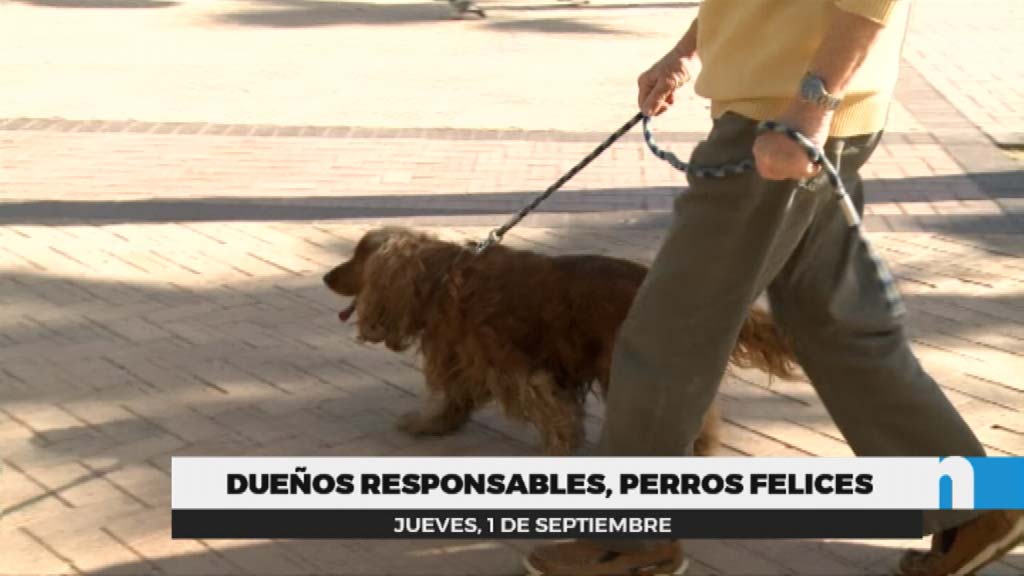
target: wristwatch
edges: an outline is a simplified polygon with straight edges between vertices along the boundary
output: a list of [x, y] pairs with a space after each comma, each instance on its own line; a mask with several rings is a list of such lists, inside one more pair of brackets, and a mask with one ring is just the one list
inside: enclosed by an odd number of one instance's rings
[[837, 97], [829, 93], [822, 78], [812, 73], [808, 72], [803, 78], [800, 85], [800, 100], [810, 103], [829, 111], [833, 111], [837, 109], [842, 102], [842, 98]]

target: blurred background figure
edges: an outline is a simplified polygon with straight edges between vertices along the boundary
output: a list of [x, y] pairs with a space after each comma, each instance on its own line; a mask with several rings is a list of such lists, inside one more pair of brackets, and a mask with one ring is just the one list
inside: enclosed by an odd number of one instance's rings
[[[462, 18], [468, 15], [474, 15], [481, 18], [486, 18], [484, 10], [471, 0], [447, 0], [453, 11], [453, 16], [457, 18]], [[589, 4], [591, 0], [556, 0], [560, 3], [579, 6]]]
[[476, 3], [471, 0], [448, 0], [449, 4], [453, 11], [453, 16], [457, 18], [461, 18], [472, 15], [482, 18], [486, 17], [485, 12]]

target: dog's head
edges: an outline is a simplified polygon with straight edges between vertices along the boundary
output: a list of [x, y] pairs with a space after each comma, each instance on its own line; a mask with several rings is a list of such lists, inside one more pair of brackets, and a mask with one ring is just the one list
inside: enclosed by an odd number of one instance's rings
[[338, 314], [343, 323], [356, 314], [359, 339], [374, 343], [383, 342], [394, 351], [406, 350], [422, 331], [428, 278], [428, 260], [423, 252], [438, 241], [427, 235], [403, 228], [389, 227], [370, 230], [359, 240], [350, 259], [328, 272], [323, 279], [328, 288], [341, 295], [352, 298], [349, 305]]

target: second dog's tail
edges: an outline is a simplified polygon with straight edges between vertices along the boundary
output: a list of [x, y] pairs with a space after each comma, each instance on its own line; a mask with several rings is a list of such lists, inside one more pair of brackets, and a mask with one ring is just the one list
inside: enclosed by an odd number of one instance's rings
[[791, 343], [774, 322], [770, 314], [764, 310], [752, 309], [743, 325], [731, 359], [736, 365], [745, 368], [757, 368], [777, 377], [788, 379], [795, 378], [798, 364]]

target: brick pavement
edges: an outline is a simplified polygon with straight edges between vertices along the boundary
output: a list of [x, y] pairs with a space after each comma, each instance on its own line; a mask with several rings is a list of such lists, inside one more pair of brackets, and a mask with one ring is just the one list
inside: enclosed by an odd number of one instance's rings
[[[25, 24], [0, 69], [27, 83], [1, 97], [9, 117], [0, 123], [0, 486], [5, 512], [0, 527], [0, 574], [127, 573], [326, 573], [513, 574], [527, 542], [457, 542], [175, 541], [169, 539], [169, 459], [171, 455], [532, 454], [538, 445], [533, 433], [486, 411], [456, 437], [412, 441], [392, 429], [393, 418], [417, 402], [421, 386], [414, 360], [358, 344], [336, 320], [337, 301], [319, 287], [319, 276], [346, 252], [364, 229], [382, 223], [415, 224], [454, 238], [480, 236], [599, 140], [612, 107], [591, 106], [572, 128], [512, 99], [518, 131], [485, 116], [399, 110], [373, 124], [315, 106], [281, 110], [294, 85], [283, 85], [230, 110], [187, 97], [192, 89], [233, 99], [266, 79], [249, 59], [218, 81], [189, 49], [151, 54], [160, 62], [182, 57], [154, 100], [113, 97], [117, 89], [154, 80], [131, 53], [112, 58], [109, 41], [89, 44], [103, 17], [146, 26], [167, 38], [213, 44], [211, 27], [245, 48], [271, 34], [292, 43], [261, 70], [276, 72], [293, 56], [314, 52], [329, 31], [343, 25], [340, 43], [401, 30], [418, 41], [438, 31], [431, 5], [379, 5], [392, 18], [404, 14], [404, 27], [383, 27], [372, 4], [355, 24], [352, 6], [294, 1], [272, 3], [288, 19], [271, 31], [263, 4], [253, 4], [235, 29], [219, 30], [201, 4], [138, 1], [134, 10], [63, 11], [35, 1], [6, 8]], [[1024, 305], [1019, 163], [998, 151], [953, 86], [936, 81], [927, 59], [942, 38], [916, 26], [890, 131], [868, 169], [868, 225], [876, 246], [892, 264], [908, 303], [914, 348], [993, 454], [1023, 454]], [[649, 260], [681, 177], [646, 155], [635, 136], [616, 146], [513, 234], [511, 244], [552, 252], [589, 251]], [[846, 455], [850, 452], [806, 382], [776, 382], [738, 369], [723, 384], [724, 455]], [[851, 574], [886, 571], [902, 548], [919, 541], [698, 541], [688, 544], [698, 574]], [[518, 40], [509, 62], [587, 35], [600, 37], [589, 48], [610, 44], [597, 28], [628, 28], [652, 13], [684, 17], [691, 7], [648, 7], [620, 20], [623, 10], [511, 10], [487, 24], [460, 23], [472, 43], [487, 29], [501, 49]], [[32, 48], [44, 17], [59, 31], [74, 17], [83, 23], [81, 60], [94, 59], [109, 86], [82, 85], [86, 67], [62, 81], [110, 98], [69, 101], [67, 90], [46, 90], [62, 82], [30, 68], [47, 61], [46, 47]], [[685, 155], [707, 122], [692, 111], [665, 120], [660, 139]], [[632, 59], [665, 37], [620, 34]], [[984, 573], [1017, 574], [1024, 571], [1023, 551]], [[601, 405], [589, 406], [588, 432], [592, 440], [601, 426]], [[330, 83], [314, 63], [290, 76]], [[460, 84], [454, 102], [467, 110], [473, 86]], [[612, 99], [616, 78], [607, 74], [596, 88]], [[416, 89], [438, 91], [438, 84], [413, 75]], [[142, 28], [119, 31], [128, 40], [140, 40]], [[484, 77], [482, 93], [499, 85]]]
[[971, 3], [968, 10], [963, 3], [953, 0], [927, 0], [916, 4], [911, 24], [911, 32], [905, 50], [905, 58], [964, 115], [983, 130], [987, 136], [1000, 145], [1024, 147], [1024, 63], [1019, 58], [1007, 57], [1019, 52], [1019, 32], [1024, 26], [1024, 5], [1013, 0], [983, 0]]

